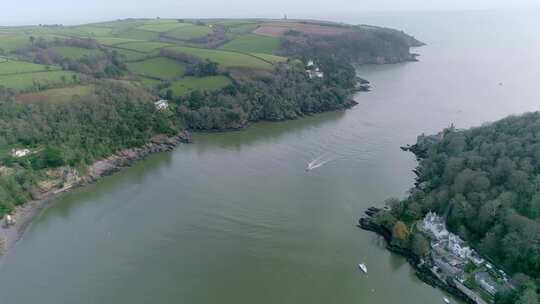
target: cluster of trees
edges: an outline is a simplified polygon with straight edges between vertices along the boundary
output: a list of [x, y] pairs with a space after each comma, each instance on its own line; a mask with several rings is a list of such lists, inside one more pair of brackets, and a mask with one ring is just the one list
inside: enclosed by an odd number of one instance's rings
[[[128, 68], [117, 51], [99, 47], [101, 46], [93, 39], [72, 38], [62, 39], [48, 40], [31, 36], [29, 45], [21, 49], [17, 50], [17, 54], [27, 60], [37, 63], [47, 65], [58, 65], [66, 70], [70, 70], [97, 78], [117, 78], [123, 76]], [[93, 50], [100, 50], [100, 52], [95, 52], [85, 55], [78, 59], [65, 57], [54, 50], [53, 46], [69, 46]]]
[[310, 34], [294, 31], [290, 31], [283, 36], [281, 40], [281, 47], [279, 54], [289, 57], [300, 58], [306, 57], [313, 58], [317, 58], [327, 56], [331, 54], [335, 57], [351, 63], [396, 63], [414, 59], [414, 55], [409, 52], [410, 47], [422, 45], [418, 40], [402, 32], [391, 29], [376, 27], [360, 26], [362, 27], [352, 27], [351, 30], [340, 35], [324, 35]]
[[186, 66], [186, 70], [185, 75], [188, 76], [201, 77], [218, 75], [220, 73], [219, 68], [217, 63], [209, 60], [203, 60], [195, 56], [183, 53], [173, 51], [166, 49], [160, 49], [160, 56], [183, 62]]
[[209, 130], [234, 129], [243, 128], [250, 122], [264, 120], [273, 121], [297, 118], [304, 115], [309, 114], [346, 108], [356, 104], [348, 96], [354, 77], [354, 69], [345, 67], [341, 68], [337, 63], [333, 65], [327, 60], [328, 72], [328, 77], [323, 80], [313, 80], [308, 78], [302, 65], [278, 65], [273, 72], [260, 71], [231, 73], [230, 75], [234, 80], [233, 84], [218, 92], [204, 92], [196, 91], [189, 94], [175, 99], [178, 106], [178, 113], [188, 127], [192, 129]]
[[25, 202], [32, 197], [32, 193], [43, 174], [43, 169], [58, 167], [66, 164], [74, 167], [85, 166], [99, 159], [103, 159], [121, 149], [144, 145], [153, 134], [176, 134], [181, 128], [175, 116], [156, 110], [151, 97], [144, 91], [129, 86], [108, 82], [98, 83], [94, 94], [83, 98], [80, 102], [21, 104], [12, 100], [10, 92], [0, 89], [0, 148], [28, 146], [35, 153], [19, 159], [6, 154], [0, 161], [2, 166], [9, 168], [9, 174], [0, 173], [0, 217], [17, 205]]
[[[409, 223], [421, 218], [429, 211], [435, 211], [446, 218], [449, 229], [471, 243], [481, 253], [512, 273], [522, 273], [532, 278], [536, 278], [536, 284], [540, 286], [540, 213], [540, 113], [536, 112], [507, 118], [491, 124], [463, 131], [450, 128], [439, 135], [437, 140], [425, 140], [421, 136], [416, 148], [416, 153], [420, 158], [419, 166], [415, 171], [417, 175], [417, 186], [411, 192], [410, 196], [403, 201], [391, 200], [392, 213], [386, 216]], [[531, 294], [531, 290], [536, 290], [529, 279], [518, 292], [514, 292], [510, 297], [514, 299]], [[507, 297], [500, 296], [500, 303], [505, 303]]]

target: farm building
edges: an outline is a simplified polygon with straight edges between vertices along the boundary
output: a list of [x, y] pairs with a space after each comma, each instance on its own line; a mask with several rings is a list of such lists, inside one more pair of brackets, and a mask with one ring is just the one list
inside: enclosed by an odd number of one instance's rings
[[168, 107], [168, 101], [166, 100], [160, 100], [154, 103], [156, 110], [162, 111], [167, 109]]
[[14, 157], [21, 158], [19, 157], [24, 157], [30, 154], [32, 152], [28, 149], [14, 149], [11, 151], [11, 155]]

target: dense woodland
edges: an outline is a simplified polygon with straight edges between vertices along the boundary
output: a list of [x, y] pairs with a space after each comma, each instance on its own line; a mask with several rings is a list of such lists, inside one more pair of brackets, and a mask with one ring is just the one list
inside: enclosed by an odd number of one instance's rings
[[420, 41], [402, 32], [392, 29], [368, 26], [359, 26], [348, 32], [341, 35], [329, 36], [302, 33], [294, 31], [290, 31], [281, 38], [281, 49], [279, 53], [285, 56], [297, 58], [320, 58], [331, 57], [351, 63], [356, 64], [375, 63], [373, 64], [388, 63], [394, 63], [412, 60], [415, 60], [415, 55], [409, 52], [410, 48], [423, 45]]
[[250, 73], [242, 72], [233, 72], [229, 75], [235, 80], [233, 84], [220, 91], [207, 93], [197, 91], [174, 100], [178, 103], [178, 114], [189, 128], [199, 130], [214, 130], [243, 128], [250, 122], [263, 120], [272, 121], [298, 118], [303, 115], [346, 108], [356, 104], [349, 96], [349, 90], [354, 86], [355, 72], [352, 66], [344, 64], [340, 65], [334, 62], [324, 61], [323, 65], [328, 76], [324, 79], [308, 79], [303, 64], [289, 65], [278, 65], [273, 72], [255, 71]]
[[142, 146], [154, 133], [176, 134], [180, 129], [175, 118], [167, 113], [157, 111], [146, 92], [123, 85], [112, 83], [99, 83], [94, 94], [85, 97], [78, 102], [53, 104], [49, 103], [39, 103], [26, 105], [13, 101], [11, 94], [4, 90], [0, 90], [0, 146], [25, 146], [37, 151], [28, 157], [17, 158], [7, 155], [1, 160], [2, 165], [12, 170], [13, 174], [0, 174], [0, 215], [9, 212], [16, 205], [21, 204], [30, 199], [37, 182], [43, 178], [41, 170], [66, 165], [81, 167], [108, 156], [123, 148]]
[[536, 112], [507, 118], [491, 124], [463, 131], [450, 128], [435, 137], [420, 137], [414, 149], [420, 160], [418, 167], [415, 171], [417, 175], [417, 185], [406, 200], [389, 200], [392, 207], [391, 215], [386, 214], [382, 220], [389, 228], [399, 220], [409, 226], [415, 221], [421, 218], [429, 211], [435, 211], [446, 218], [449, 229], [474, 245], [479, 252], [514, 275], [518, 289], [510, 294], [498, 295], [498, 303], [538, 303], [538, 298], [535, 294], [535, 285], [540, 287], [540, 113]]
[[[24, 89], [0, 88], [0, 217], [33, 197], [39, 183], [48, 179], [47, 174], [52, 169], [69, 166], [83, 173], [87, 165], [116, 153], [119, 149], [141, 146], [154, 134], [174, 134], [185, 128], [196, 130], [217, 130], [240, 129], [255, 121], [293, 119], [309, 114], [347, 108], [356, 104], [349, 96], [357, 83], [354, 64], [370, 62], [384, 63], [410, 60], [409, 47], [418, 44], [414, 38], [393, 30], [344, 26], [343, 34], [328, 36], [289, 31], [282, 39], [252, 35], [252, 24], [243, 22], [239, 26], [251, 25], [247, 32], [249, 48], [273, 39], [280, 44], [263, 51], [262, 55], [240, 50], [222, 51], [215, 49], [230, 40], [231, 28], [217, 23], [212, 25], [210, 34], [188, 37], [181, 41], [173, 39], [174, 31], [169, 31], [135, 42], [130, 38], [118, 48], [103, 45], [89, 35], [75, 36], [63, 35], [50, 38], [30, 36], [24, 45], [8, 53], [11, 65], [31, 63], [42, 65], [43, 71], [25, 71], [25, 67], [7, 76], [16, 77], [23, 75], [46, 75], [52, 70], [63, 70], [71, 72], [61, 77], [61, 81], [34, 80], [33, 85]], [[153, 77], [136, 73], [128, 67], [135, 62], [146, 62], [152, 58], [165, 58], [179, 63], [181, 71], [172, 71], [175, 76]], [[50, 93], [50, 88], [76, 89], [78, 84], [90, 91], [61, 100], [49, 100], [44, 102], [22, 101], [18, 98], [25, 93]], [[97, 32], [103, 31], [106, 26], [113, 26], [110, 31], [121, 35], [104, 38], [122, 41], [125, 28], [163, 27], [161, 20], [125, 20], [110, 25], [90, 26]], [[199, 80], [215, 77], [224, 77], [231, 85], [206, 90], [204, 84], [175, 95], [171, 85], [189, 77]], [[165, 22], [166, 28], [180, 27], [207, 31], [208, 25], [201, 23], [181, 24], [182, 20]], [[307, 61], [314, 61], [315, 66], [324, 72], [324, 77], [310, 77], [306, 70]], [[164, 41], [178, 45], [198, 43], [198, 48], [188, 48], [192, 53], [165, 47]], [[33, 153], [23, 157], [15, 157], [10, 154], [12, 148], [29, 148]], [[157, 111], [154, 104], [160, 97], [171, 101], [166, 111]], [[205, 47], [212, 49], [213, 61], [198, 54]], [[128, 59], [125, 54], [132, 43], [142, 48], [126, 54], [137, 55], [134, 59]], [[248, 60], [252, 65], [236, 62], [237, 66], [227, 66], [227, 59]], [[51, 29], [61, 31], [77, 30], [60, 26]], [[328, 28], [340, 31], [340, 25], [332, 24]], [[76, 53], [62, 52], [76, 49]], [[159, 49], [152, 49], [158, 43]], [[144, 84], [151, 79], [151, 85]], [[274, 55], [283, 54], [287, 58]]]

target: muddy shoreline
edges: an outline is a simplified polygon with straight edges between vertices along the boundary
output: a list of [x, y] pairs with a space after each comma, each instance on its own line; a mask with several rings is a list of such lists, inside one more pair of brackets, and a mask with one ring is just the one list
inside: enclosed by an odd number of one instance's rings
[[117, 172], [123, 168], [129, 167], [153, 154], [164, 152], [169, 152], [182, 143], [192, 143], [191, 134], [187, 132], [182, 132], [177, 135], [172, 137], [168, 137], [164, 135], [157, 135], [151, 138], [150, 141], [141, 147], [121, 150], [115, 154], [105, 159], [97, 161], [88, 167], [86, 173], [79, 177], [74, 169], [68, 167], [64, 170], [67, 180], [62, 187], [56, 187], [47, 191], [40, 193], [39, 198], [16, 207], [12, 215], [15, 221], [15, 225], [5, 226], [5, 219], [0, 221], [0, 256], [7, 254], [12, 247], [22, 238], [26, 230], [30, 227], [33, 222], [52, 202], [70, 191], [96, 182], [102, 178], [108, 176]]

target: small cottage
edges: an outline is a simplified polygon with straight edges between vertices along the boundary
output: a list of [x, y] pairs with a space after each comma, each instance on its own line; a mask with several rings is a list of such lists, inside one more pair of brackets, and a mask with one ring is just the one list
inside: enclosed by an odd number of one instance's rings
[[168, 101], [166, 100], [160, 100], [154, 103], [156, 110], [161, 111], [168, 109]]

